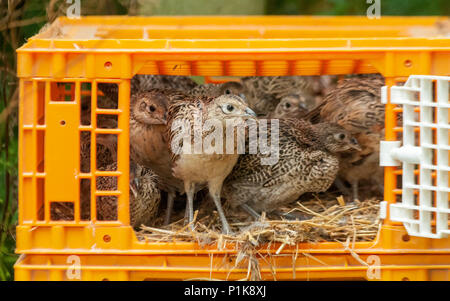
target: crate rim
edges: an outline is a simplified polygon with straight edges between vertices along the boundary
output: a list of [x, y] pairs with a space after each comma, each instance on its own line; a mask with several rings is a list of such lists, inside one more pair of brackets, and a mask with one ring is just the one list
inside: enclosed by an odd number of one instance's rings
[[[82, 44], [101, 41], [113, 50], [102, 49], [103, 52], [121, 52], [125, 50], [136, 52], [153, 52], [149, 49], [141, 50], [131, 47], [121, 47], [118, 41], [138, 43], [158, 51], [178, 52], [189, 49], [198, 52], [218, 51], [229, 43], [243, 43], [242, 47], [235, 49], [241, 53], [246, 49], [250, 51], [265, 51], [266, 45], [271, 46], [267, 51], [276, 52], [278, 42], [288, 41], [293, 42], [297, 41], [301, 43], [300, 47], [290, 47], [292, 51], [300, 51], [305, 48], [312, 51], [349, 50], [368, 49], [390, 51], [400, 48], [424, 50], [432, 48], [434, 50], [448, 50], [450, 46], [444, 47], [432, 44], [427, 47], [416, 47], [408, 45], [400, 45], [390, 46], [393, 41], [416, 41], [420, 44], [430, 40], [439, 41], [450, 41], [450, 37], [439, 37], [433, 36], [429, 33], [423, 37], [411, 37], [405, 33], [399, 36], [376, 37], [363, 35], [365, 30], [361, 30], [363, 36], [349, 37], [333, 37], [325, 38], [321, 37], [307, 38], [279, 38], [275, 37], [263, 38], [242, 37], [237, 39], [220, 37], [220, 33], [216, 33], [212, 39], [194, 38], [189, 39], [181, 38], [155, 38], [151, 39], [137, 38], [125, 38], [105, 39], [100, 36], [96, 38], [69, 37], [65, 38], [54, 37], [50, 33], [53, 29], [68, 26], [117, 26], [117, 29], [131, 27], [135, 29], [148, 29], [153, 27], [170, 26], [176, 31], [194, 22], [196, 28], [212, 33], [216, 28], [243, 27], [250, 27], [256, 31], [263, 31], [275, 27], [280, 32], [286, 31], [292, 28], [305, 31], [302, 27], [309, 26], [319, 33], [325, 31], [323, 26], [332, 26], [339, 29], [348, 27], [355, 32], [355, 25], [380, 30], [379, 26], [397, 26], [403, 30], [422, 26], [433, 26], [439, 21], [450, 22], [450, 18], [443, 16], [386, 16], [380, 19], [369, 19], [364, 16], [106, 16], [83, 16], [79, 18], [59, 17], [45, 30], [30, 38], [17, 52], [78, 52], [82, 53], [96, 51], [96, 47], [85, 48]], [[309, 43], [324, 41], [331, 42], [335, 41], [344, 43], [335, 47], [310, 47]], [[350, 41], [380, 41], [378, 47], [355, 47]], [[201, 43], [220, 42], [224, 42], [216, 48], [203, 47]], [[61, 47], [57, 44], [79, 42], [82, 50], [71, 44], [72, 47]], [[266, 44], [258, 47], [244, 44], [251, 41]], [[48, 43], [44, 46], [34, 47], [34, 43]], [[176, 43], [183, 47], [175, 47], [171, 43]], [[230, 51], [234, 48], [224, 47], [228, 49], [222, 51]], [[193, 47], [195, 43], [200, 44], [199, 47]], [[287, 51], [286, 46], [282, 51]], [[317, 23], [318, 18], [322, 21]]]

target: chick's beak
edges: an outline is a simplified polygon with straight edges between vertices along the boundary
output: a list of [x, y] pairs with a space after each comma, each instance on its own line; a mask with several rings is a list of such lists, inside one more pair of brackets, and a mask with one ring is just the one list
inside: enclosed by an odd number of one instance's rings
[[130, 185], [130, 190], [135, 198], [137, 198], [138, 194], [137, 189], [138, 191], [137, 186], [137, 185], [136, 181], [131, 181], [129, 187]]
[[352, 150], [353, 149], [357, 151], [362, 151], [362, 149], [359, 145], [356, 145], [352, 146]]
[[300, 109], [305, 111], [309, 110], [308, 109], [305, 103], [301, 102], [299, 104]]
[[245, 115], [247, 116], [254, 117], [256, 118], [257, 116], [255, 112], [249, 108], [247, 107], [245, 110]]
[[362, 149], [358, 143], [356, 139], [352, 139], [351, 141], [350, 148], [355, 150], [357, 151], [361, 151]]
[[152, 119], [155, 121], [150, 123], [153, 123], [151, 124], [160, 125], [167, 125], [167, 120], [164, 118], [157, 118], [159, 117]]

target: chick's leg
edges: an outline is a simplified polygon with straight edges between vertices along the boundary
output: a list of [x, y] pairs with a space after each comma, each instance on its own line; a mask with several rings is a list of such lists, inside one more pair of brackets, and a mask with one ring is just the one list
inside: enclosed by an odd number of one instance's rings
[[168, 225], [170, 223], [170, 219], [172, 212], [174, 201], [175, 195], [175, 191], [171, 190], [168, 192], [167, 199], [167, 208], [165, 217], [164, 221], [164, 225]]
[[222, 187], [223, 179], [219, 180], [221, 181], [215, 181], [209, 182], [209, 192], [216, 206], [222, 225], [222, 231], [226, 234], [231, 234], [232, 232], [230, 227], [225, 216], [221, 203], [221, 200], [220, 195]]
[[241, 204], [240, 207], [250, 215], [254, 217], [257, 221], [258, 220], [261, 218], [261, 215], [248, 205], [246, 204]]
[[[193, 202], [195, 190], [195, 183], [187, 182], [184, 183], [184, 184], [187, 197], [187, 202], [186, 207], [185, 218], [187, 218], [187, 222], [190, 223], [193, 221]], [[194, 228], [194, 226], [192, 223], [190, 227], [193, 231]]]

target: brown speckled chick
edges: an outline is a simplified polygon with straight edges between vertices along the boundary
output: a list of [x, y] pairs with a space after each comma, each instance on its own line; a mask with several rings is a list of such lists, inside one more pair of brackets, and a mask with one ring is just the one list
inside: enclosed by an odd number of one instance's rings
[[[156, 217], [161, 197], [159, 189], [157, 187], [157, 177], [151, 170], [138, 165], [137, 166], [130, 182], [130, 197], [129, 201], [130, 211], [130, 222], [133, 227], [137, 228], [142, 224], [151, 225]], [[99, 220], [116, 220], [118, 208], [116, 198], [108, 196], [103, 196], [101, 200], [97, 200], [97, 216]], [[109, 191], [117, 189], [117, 177], [97, 177], [97, 190], [102, 191]], [[106, 167], [98, 169], [100, 170], [117, 170], [116, 162]]]
[[[341, 169], [339, 173], [339, 177], [344, 179], [352, 184], [354, 200], [358, 198], [358, 181], [365, 179], [373, 179], [378, 185], [382, 186], [382, 168], [378, 165], [379, 148], [379, 144], [384, 135], [385, 113], [385, 108], [380, 99], [381, 92], [381, 88], [384, 84], [384, 78], [380, 75], [360, 75], [360, 76], [349, 78], [339, 81], [336, 89], [332, 90], [319, 105], [304, 117], [314, 123], [327, 121], [337, 123], [354, 135], [361, 147], [360, 151], [349, 154], [343, 154], [341, 157]], [[342, 183], [338, 180], [337, 185], [343, 187]]]
[[157, 175], [150, 169], [137, 164], [136, 163], [131, 176], [130, 174], [130, 222], [134, 227], [138, 227], [142, 224], [151, 225], [156, 219], [161, 197], [161, 193], [158, 187], [159, 180]]
[[335, 87], [334, 81], [335, 81], [334, 77], [328, 76], [310, 76], [306, 77], [303, 77], [305, 81], [309, 83], [309, 85], [303, 89], [297, 89], [299, 88], [292, 89], [293, 93], [282, 97], [281, 100], [276, 107], [274, 111], [270, 112], [268, 116], [270, 118], [302, 118], [311, 110], [316, 107], [317, 104], [322, 102], [324, 96]]
[[[321, 192], [326, 190], [333, 182], [337, 174], [339, 167], [338, 153], [358, 148], [356, 142], [347, 131], [338, 125], [326, 123], [314, 125], [302, 120], [290, 119], [279, 119], [279, 161], [272, 165], [263, 165], [261, 159], [265, 157], [261, 153], [241, 155], [231, 174], [226, 179], [222, 193], [232, 207], [240, 206], [249, 213], [257, 218], [262, 211], [269, 212], [274, 211], [282, 205], [288, 204], [298, 199], [301, 194], [308, 192]], [[268, 126], [268, 137], [274, 134]]]
[[168, 192], [168, 204], [164, 224], [169, 223], [174, 200], [176, 192], [184, 193], [184, 186], [182, 181], [172, 175], [172, 167], [171, 155], [168, 142], [169, 138], [167, 132], [167, 112], [170, 101], [177, 101], [177, 97], [184, 98], [184, 94], [163, 90], [153, 89], [145, 92], [139, 92], [132, 95], [130, 102], [130, 158], [143, 166], [150, 168], [158, 175], [159, 179], [158, 184], [160, 189]]
[[267, 118], [272, 119], [300, 118], [304, 117], [313, 106], [315, 105], [313, 97], [306, 95], [294, 94], [296, 95], [289, 95], [282, 98], [280, 102], [276, 107], [274, 111], [270, 112]]
[[161, 90], [154, 90], [146, 92], [140, 92], [133, 94], [130, 100], [130, 151], [132, 159], [145, 166], [150, 166], [159, 163], [164, 165], [168, 162], [164, 160], [164, 155], [168, 152], [166, 132], [168, 101], [169, 103], [169, 94]]
[[245, 96], [250, 107], [260, 116], [267, 116], [270, 112], [274, 111], [280, 100], [284, 97], [298, 93], [301, 94], [312, 93], [312, 83], [310, 79], [306, 77], [296, 76], [264, 76], [258, 77], [254, 76], [252, 77], [243, 77], [240, 81], [244, 89]]
[[[189, 223], [193, 221], [193, 199], [196, 186], [207, 184], [209, 192], [217, 208], [222, 224], [222, 230], [226, 233], [230, 233], [231, 231], [222, 209], [220, 195], [223, 182], [230, 172], [237, 161], [239, 156], [235, 148], [232, 153], [227, 153], [222, 149], [222, 154], [215, 152], [206, 153], [204, 148], [200, 153], [196, 153], [190, 148], [190, 153], [186, 151], [177, 151], [176, 147], [182, 145], [183, 149], [187, 147], [185, 142], [178, 139], [187, 135], [189, 141], [193, 145], [195, 129], [194, 127], [195, 119], [199, 118], [200, 125], [204, 125], [207, 120], [216, 122], [213, 129], [220, 129], [225, 133], [225, 127], [226, 121], [239, 123], [256, 116], [248, 107], [243, 104], [243, 100], [239, 97], [234, 95], [223, 95], [216, 98], [204, 96], [196, 97], [187, 97], [181, 101], [171, 103], [168, 116], [168, 129], [170, 136], [170, 143], [174, 161], [173, 175], [184, 181], [184, 186], [187, 196], [187, 202], [186, 211]], [[180, 127], [175, 127], [178, 122], [185, 123], [184, 131], [179, 131]], [[206, 131], [201, 134], [202, 140], [205, 144], [205, 137], [211, 133], [211, 131]], [[226, 135], [222, 135], [219, 139], [223, 139], [223, 146], [226, 146]], [[219, 142], [214, 140], [214, 145]]]
[[244, 88], [241, 83], [232, 81], [220, 84], [215, 84], [211, 83], [199, 85], [186, 92], [190, 95], [196, 97], [201, 96], [218, 97], [221, 95], [226, 95], [231, 94], [239, 96], [246, 104], [246, 100], [244, 92]]

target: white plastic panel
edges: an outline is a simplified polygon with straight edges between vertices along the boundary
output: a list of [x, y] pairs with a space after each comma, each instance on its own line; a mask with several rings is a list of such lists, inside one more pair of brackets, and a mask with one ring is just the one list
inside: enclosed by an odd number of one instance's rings
[[[449, 113], [450, 109], [449, 92], [449, 85], [450, 77], [428, 76], [415, 75], [410, 77], [404, 86], [394, 86], [390, 88], [391, 98], [391, 103], [403, 106], [403, 136], [402, 147], [397, 143], [382, 141], [380, 162], [385, 166], [397, 166], [401, 164], [403, 168], [402, 187], [402, 199], [401, 203], [390, 204], [390, 220], [403, 222], [409, 235], [432, 238], [442, 238], [450, 235], [449, 224], [450, 208], [449, 210], [450, 192], [449, 178], [450, 168], [449, 164], [450, 150], [449, 138], [450, 132]], [[420, 128], [420, 139], [414, 129]], [[419, 169], [419, 177], [414, 174], [414, 169]], [[385, 87], [383, 91], [389, 91]], [[385, 92], [384, 98], [388, 95]]]

